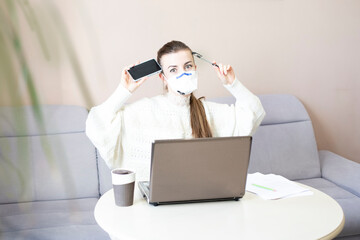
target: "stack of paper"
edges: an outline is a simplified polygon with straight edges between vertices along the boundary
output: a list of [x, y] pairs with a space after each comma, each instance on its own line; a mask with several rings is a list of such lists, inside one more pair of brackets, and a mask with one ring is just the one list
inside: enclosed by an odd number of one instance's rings
[[246, 189], [248, 191], [256, 194], [265, 199], [271, 200], [298, 196], [309, 195], [314, 194], [310, 190], [299, 185], [298, 184], [278, 175], [270, 174], [265, 175], [257, 172], [253, 174], [248, 174], [247, 178]]

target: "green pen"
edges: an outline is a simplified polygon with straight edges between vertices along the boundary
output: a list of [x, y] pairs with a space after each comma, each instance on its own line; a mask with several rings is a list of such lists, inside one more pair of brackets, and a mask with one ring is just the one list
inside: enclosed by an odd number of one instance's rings
[[273, 189], [263, 186], [255, 184], [251, 184], [254, 186], [268, 190], [270, 190], [276, 192], [276, 191], [277, 190]]

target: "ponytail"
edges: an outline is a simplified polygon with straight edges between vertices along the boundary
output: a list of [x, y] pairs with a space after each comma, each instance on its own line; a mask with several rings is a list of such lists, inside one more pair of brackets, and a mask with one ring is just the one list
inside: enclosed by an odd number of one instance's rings
[[201, 100], [205, 97], [202, 97], [198, 99], [191, 92], [190, 99], [190, 115], [191, 121], [190, 119], [192, 130], [192, 134], [194, 138], [208, 138], [212, 137], [212, 135], [210, 127], [207, 120], [205, 110]]

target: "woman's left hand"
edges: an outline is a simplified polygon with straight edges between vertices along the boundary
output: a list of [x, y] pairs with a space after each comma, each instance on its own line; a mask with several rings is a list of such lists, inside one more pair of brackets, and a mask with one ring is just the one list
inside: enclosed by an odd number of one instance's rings
[[[224, 85], [230, 85], [234, 82], [235, 78], [235, 73], [231, 65], [224, 65], [220, 63], [221, 64], [218, 64], [219, 67], [214, 66], [214, 68], [219, 78]], [[213, 63], [217, 64], [216, 63], [215, 60]]]

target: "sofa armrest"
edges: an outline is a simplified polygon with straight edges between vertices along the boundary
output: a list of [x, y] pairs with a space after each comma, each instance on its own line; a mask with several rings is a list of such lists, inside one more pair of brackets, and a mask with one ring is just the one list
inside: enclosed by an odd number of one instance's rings
[[338, 185], [348, 191], [360, 197], [360, 164], [356, 162], [349, 160], [329, 151], [321, 150], [323, 151], [319, 151], [319, 156], [321, 167], [322, 177]]

